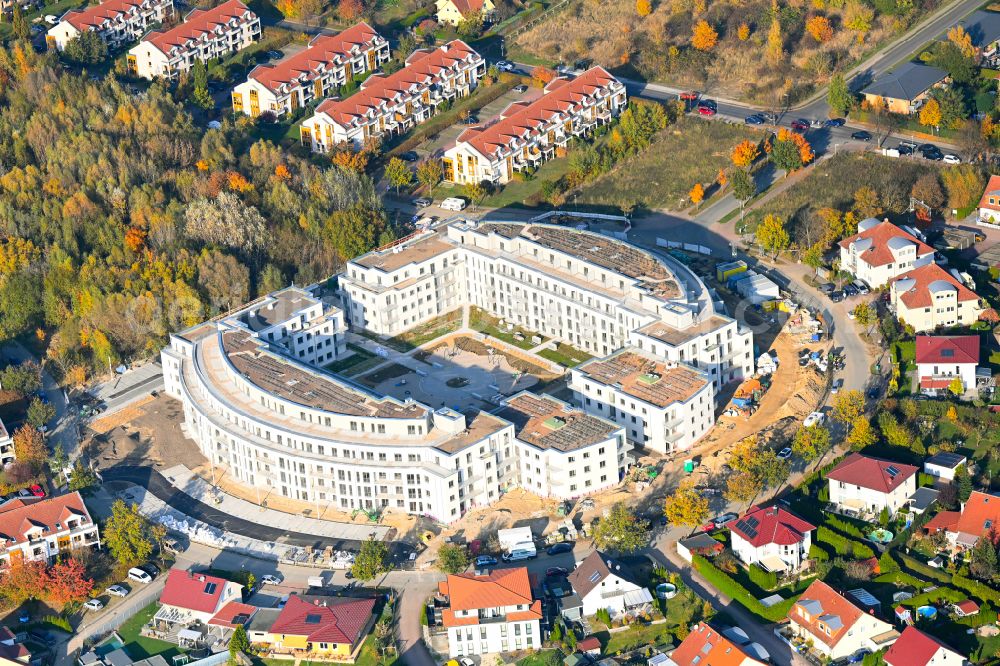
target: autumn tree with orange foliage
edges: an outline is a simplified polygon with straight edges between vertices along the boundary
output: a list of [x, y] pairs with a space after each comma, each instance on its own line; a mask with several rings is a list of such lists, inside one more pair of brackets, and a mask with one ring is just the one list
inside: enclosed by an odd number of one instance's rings
[[367, 166], [370, 156], [367, 151], [356, 151], [346, 144], [342, 144], [335, 149], [331, 158], [333, 164], [347, 170], [363, 173]]
[[637, 14], [641, 17], [645, 17], [652, 13], [652, 7], [651, 0], [636, 0], [636, 8]]
[[15, 431], [12, 437], [15, 456], [18, 461], [34, 465], [39, 465], [48, 457], [48, 451], [42, 433], [36, 428], [25, 423]]
[[532, 83], [538, 87], [543, 87], [553, 80], [556, 75], [554, 71], [542, 66], [535, 66], [531, 73]]
[[716, 46], [718, 39], [718, 33], [706, 20], [702, 19], [694, 25], [691, 43], [692, 47], [703, 52], [711, 51]]
[[124, 239], [125, 246], [132, 252], [137, 252], [144, 247], [147, 235], [146, 231], [140, 228], [131, 225], [126, 231]]
[[696, 183], [692, 188], [689, 193], [689, 198], [693, 204], [699, 204], [704, 198], [704, 189], [701, 183]]
[[350, 21], [356, 19], [364, 12], [365, 8], [362, 0], [341, 0], [337, 10], [342, 19]]
[[42, 576], [45, 600], [51, 603], [64, 606], [69, 603], [85, 601], [89, 596], [94, 584], [92, 579], [87, 577], [84, 565], [76, 558], [70, 557], [53, 564]]
[[725, 187], [728, 181], [728, 177], [725, 170], [720, 168], [717, 174], [715, 182], [721, 187]]
[[253, 186], [240, 172], [232, 171], [227, 174], [227, 184], [230, 190], [243, 193], [253, 190]]
[[830, 40], [833, 36], [833, 29], [831, 23], [827, 17], [817, 15], [812, 17], [806, 21], [806, 29], [816, 42], [820, 43], [824, 43]]
[[749, 167], [759, 156], [760, 152], [756, 143], [750, 140], [745, 140], [735, 146], [731, 154], [731, 158], [734, 165], [743, 168]]
[[283, 182], [290, 180], [291, 174], [287, 167], [283, 164], [279, 164], [275, 166], [274, 173], [276, 179]]
[[751, 32], [750, 26], [746, 22], [741, 23], [737, 30], [737, 37], [739, 41], [743, 42], [748, 40], [750, 36]]

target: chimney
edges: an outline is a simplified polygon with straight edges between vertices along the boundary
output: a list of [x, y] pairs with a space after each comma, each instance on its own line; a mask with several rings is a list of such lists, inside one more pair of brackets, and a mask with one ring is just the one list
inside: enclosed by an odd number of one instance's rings
[[203, 575], [199, 575], [198, 579], [200, 582], [204, 582], [205, 580], [205, 576]]

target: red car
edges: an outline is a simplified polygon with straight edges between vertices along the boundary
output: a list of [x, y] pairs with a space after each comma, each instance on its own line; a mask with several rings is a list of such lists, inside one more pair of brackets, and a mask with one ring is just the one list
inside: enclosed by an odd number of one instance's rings
[[45, 497], [45, 491], [40, 485], [36, 484], [30, 487], [29, 490], [33, 496], [38, 497]]
[[809, 121], [801, 119], [796, 120], [792, 121], [791, 126], [792, 129], [798, 131], [805, 131], [809, 129], [810, 125]]
[[698, 106], [698, 111], [700, 115], [705, 116], [713, 116], [718, 112], [714, 106], [703, 104]]

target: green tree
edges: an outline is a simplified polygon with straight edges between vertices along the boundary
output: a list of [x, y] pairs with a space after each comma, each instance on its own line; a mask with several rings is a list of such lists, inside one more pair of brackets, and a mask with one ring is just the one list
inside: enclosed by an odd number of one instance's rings
[[417, 169], [417, 178], [421, 185], [427, 187], [429, 196], [433, 196], [433, 190], [441, 181], [443, 177], [443, 168], [440, 160], [431, 158], [421, 163]]
[[798, 147], [792, 140], [779, 140], [774, 142], [770, 155], [770, 159], [776, 167], [787, 172], [795, 171], [803, 166], [801, 155]]
[[439, 548], [437, 560], [437, 566], [440, 571], [449, 574], [456, 574], [465, 570], [469, 564], [469, 558], [467, 549], [462, 546], [454, 544], [444, 544]]
[[69, 465], [69, 461], [61, 442], [57, 442], [48, 462], [50, 473], [58, 482], [65, 470]]
[[877, 311], [870, 303], [865, 301], [858, 304], [853, 311], [854, 317], [858, 324], [866, 328], [874, 324], [877, 320]]
[[233, 632], [228, 646], [231, 659], [235, 660], [238, 653], [246, 653], [250, 646], [250, 641], [243, 624], [238, 624]]
[[747, 170], [736, 168], [729, 174], [729, 185], [733, 195], [740, 203], [742, 208], [749, 199], [756, 195], [757, 191], [756, 183], [752, 175]]
[[906, 426], [900, 424], [893, 414], [886, 411], [881, 411], [878, 416], [877, 422], [882, 435], [889, 446], [904, 448], [909, 448], [914, 438], [913, 435]]
[[68, 485], [70, 490], [74, 491], [85, 490], [97, 485], [98, 481], [96, 475], [91, 468], [78, 458], [74, 463], [72, 468], [71, 477]]
[[967, 501], [971, 495], [973, 490], [973, 485], [971, 476], [966, 466], [962, 464], [956, 472], [955, 477], [955, 484], [956, 484], [958, 500], [963, 503]]
[[371, 581], [388, 570], [387, 566], [388, 550], [385, 543], [371, 537], [362, 544], [351, 568], [352, 575], [360, 581]]
[[757, 227], [756, 234], [756, 240], [761, 249], [771, 254], [775, 258], [790, 246], [790, 236], [785, 228], [783, 219], [773, 214], [767, 214]]
[[695, 528], [705, 523], [709, 516], [709, 504], [707, 498], [702, 495], [692, 480], [684, 480], [674, 492], [667, 497], [664, 507], [664, 515], [669, 523], [676, 526], [684, 526]]
[[474, 208], [478, 206], [487, 195], [487, 191], [482, 183], [474, 182], [468, 182], [465, 186], [464, 190], [465, 194], [470, 200]]
[[933, 88], [930, 95], [940, 105], [940, 126], [948, 128], [958, 128], [963, 120], [969, 117], [969, 112], [966, 107], [964, 98], [958, 89], [950, 86], [944, 88]]
[[598, 549], [621, 553], [632, 553], [646, 545], [648, 538], [648, 523], [640, 518], [627, 506], [623, 503], [617, 503], [611, 509], [608, 515], [600, 519], [594, 531], [593, 538], [594, 544]]
[[853, 450], [862, 450], [874, 444], [877, 440], [877, 435], [870, 421], [864, 417], [859, 417], [852, 422], [846, 440]]
[[40, 390], [42, 386], [40, 365], [31, 361], [9, 366], [0, 372], [0, 388], [6, 391], [11, 391], [22, 396]]
[[970, 565], [970, 572], [974, 578], [986, 581], [992, 581], [998, 574], [998, 561], [997, 548], [994, 540], [996, 533], [992, 530], [978, 539], [971, 552]]
[[196, 104], [205, 109], [212, 109], [214, 106], [214, 101], [208, 88], [208, 76], [207, 67], [202, 59], [196, 59], [192, 69], [193, 98]]
[[22, 10], [19, 2], [15, 2], [13, 9], [11, 23], [12, 21], [12, 34], [15, 39], [20, 40], [26, 40], [30, 39], [30, 26], [27, 19]]
[[56, 412], [55, 408], [52, 404], [42, 401], [39, 397], [35, 397], [31, 401], [26, 411], [26, 417], [28, 422], [36, 428], [40, 427], [48, 423], [56, 416]]
[[838, 393], [834, 404], [833, 413], [834, 417], [843, 423], [848, 425], [853, 423], [863, 415], [865, 406], [865, 401], [864, 396], [859, 390], [851, 390]]
[[42, 285], [37, 275], [24, 271], [20, 271], [7, 277], [0, 287], [0, 338], [10, 338], [29, 331], [33, 331], [40, 322], [44, 313], [43, 306]]
[[87, 30], [67, 42], [64, 48], [63, 55], [66, 59], [79, 64], [88, 65], [98, 64], [107, 60], [109, 53], [107, 45], [95, 30]]
[[855, 99], [851, 93], [844, 77], [840, 72], [831, 77], [828, 89], [827, 102], [831, 109], [836, 115], [841, 116], [846, 115], [854, 107]]
[[139, 513], [137, 504], [127, 504], [120, 499], [115, 501], [112, 507], [112, 515], [108, 518], [102, 531], [105, 544], [114, 559], [123, 568], [129, 568], [145, 562], [153, 552], [154, 545], [150, 535], [150, 525], [147, 519]]
[[401, 187], [409, 186], [413, 181], [413, 174], [406, 162], [398, 157], [392, 157], [386, 165], [385, 176], [398, 194]]
[[810, 461], [815, 459], [824, 453], [830, 448], [831, 438], [829, 430], [825, 427], [821, 425], [811, 425], [811, 426], [800, 428], [793, 439], [792, 451], [806, 461]]

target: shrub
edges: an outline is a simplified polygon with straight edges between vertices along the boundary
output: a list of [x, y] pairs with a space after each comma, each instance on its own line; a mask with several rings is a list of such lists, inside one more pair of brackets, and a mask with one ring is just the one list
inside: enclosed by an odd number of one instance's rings
[[767, 622], [777, 622], [784, 618], [799, 596], [793, 597], [770, 607], [766, 607], [752, 595], [746, 588], [719, 569], [703, 556], [694, 555], [692, 563], [695, 569], [704, 576], [707, 581], [721, 592]]
[[816, 543], [811, 543], [809, 553], [809, 558], [818, 561], [828, 561], [830, 558], [829, 554], [823, 547]]
[[47, 624], [60, 629], [68, 633], [72, 634], [73, 630], [72, 626], [67, 618], [57, 615], [48, 615], [41, 618], [40, 622]]
[[749, 579], [760, 588], [766, 590], [771, 590], [777, 587], [778, 579], [775, 573], [767, 571], [755, 564], [751, 564], [747, 569]]
[[982, 601], [988, 601], [996, 605], [1000, 605], [1000, 593], [994, 588], [960, 574], [955, 574], [951, 579], [952, 584], [973, 596], [977, 597]]
[[832, 547], [835, 551], [837, 555], [846, 556], [852, 556], [864, 559], [874, 557], [874, 553], [872, 549], [864, 544], [847, 538], [825, 526], [820, 526], [817, 531], [817, 542]]

